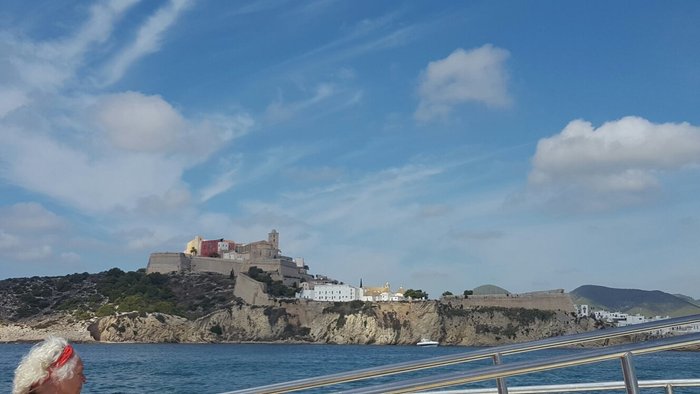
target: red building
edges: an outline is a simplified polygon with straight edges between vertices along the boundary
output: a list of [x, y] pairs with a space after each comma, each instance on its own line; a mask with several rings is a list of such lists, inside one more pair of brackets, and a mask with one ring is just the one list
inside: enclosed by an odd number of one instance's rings
[[200, 256], [207, 257], [221, 257], [225, 253], [230, 251], [234, 251], [235, 247], [235, 243], [232, 241], [226, 241], [223, 239], [218, 239], [216, 240], [205, 240], [201, 242], [201, 246]]

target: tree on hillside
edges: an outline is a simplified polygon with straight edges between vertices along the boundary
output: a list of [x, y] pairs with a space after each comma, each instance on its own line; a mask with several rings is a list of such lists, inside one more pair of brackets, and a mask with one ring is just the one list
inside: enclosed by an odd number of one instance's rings
[[455, 295], [450, 291], [446, 291], [442, 293], [442, 297], [451, 296]]
[[265, 284], [267, 293], [274, 297], [286, 297], [290, 298], [294, 296], [296, 292], [294, 288], [291, 288], [283, 284], [283, 281], [277, 280], [272, 280], [270, 274], [255, 266], [251, 266], [248, 271], [248, 276], [257, 281]]
[[470, 295], [473, 295], [473, 290], [464, 290], [463, 295], [466, 297]]
[[417, 299], [421, 299], [425, 298], [426, 299], [428, 298], [428, 294], [420, 289], [416, 290], [412, 289], [409, 289], [404, 292], [404, 297], [408, 298]]

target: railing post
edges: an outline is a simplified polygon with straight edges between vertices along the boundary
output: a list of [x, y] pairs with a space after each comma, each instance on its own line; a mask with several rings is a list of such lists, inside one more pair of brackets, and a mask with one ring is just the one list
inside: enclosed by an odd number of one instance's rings
[[[498, 393], [501, 394], [508, 394], [507, 384], [506, 383], [505, 378], [496, 378]], [[499, 353], [495, 353], [492, 357], [493, 360], [495, 365], [501, 365], [502, 363], [501, 354]]]
[[623, 355], [621, 359], [623, 375], [625, 384], [626, 390], [628, 394], [639, 394], [640, 391], [632, 357], [632, 353], [628, 352]]
[[666, 391], [666, 394], [673, 394], [673, 389], [671, 384], [667, 384], [665, 387]]

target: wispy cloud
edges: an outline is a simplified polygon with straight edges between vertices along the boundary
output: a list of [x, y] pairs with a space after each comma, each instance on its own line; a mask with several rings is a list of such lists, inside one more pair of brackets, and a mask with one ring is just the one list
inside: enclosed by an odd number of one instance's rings
[[0, 119], [1, 119], [11, 112], [23, 106], [29, 102], [28, 98], [25, 92], [19, 89], [15, 88], [4, 89], [0, 88]]
[[227, 191], [233, 187], [236, 183], [236, 178], [237, 170], [230, 170], [216, 176], [215, 180], [210, 184], [200, 190], [200, 201], [205, 202], [218, 195]]
[[[35, 42], [17, 38], [9, 33], [1, 37], [7, 47], [6, 55], [13, 66], [13, 74], [7, 75], [13, 82], [28, 90], [50, 91], [63, 86], [66, 81], [73, 77], [77, 69], [81, 66], [87, 51], [95, 44], [104, 43], [111, 36], [114, 26], [127, 10], [139, 0], [114, 0], [91, 6], [89, 19], [70, 36], [49, 41]], [[14, 73], [18, 78], [12, 78]]]
[[299, 113], [306, 110], [315, 105], [331, 97], [336, 93], [336, 88], [331, 84], [325, 83], [317, 86], [313, 95], [307, 99], [291, 102], [286, 102], [280, 98], [268, 106], [266, 110], [266, 116], [269, 121], [274, 124], [286, 120], [291, 119]]
[[168, 5], [164, 6], [146, 21], [144, 25], [140, 28], [134, 41], [111, 59], [103, 72], [104, 77], [101, 85], [109, 85], [121, 79], [124, 74], [130, 66], [144, 56], [160, 49], [164, 38], [164, 34], [176, 21], [182, 12], [192, 5], [192, 0], [171, 0]]
[[[407, 45], [421, 34], [426, 27], [424, 23], [405, 25], [398, 27], [394, 26], [403, 11], [398, 10], [376, 18], [365, 18], [350, 26], [339, 29], [334, 36], [338, 38], [331, 39], [325, 43], [307, 51], [291, 57], [260, 71], [260, 73], [278, 73], [281, 69], [287, 75], [295, 75], [299, 73], [308, 73], [323, 67], [334, 66], [346, 63], [348, 60], [375, 52], [401, 47]], [[439, 23], [439, 21], [433, 21], [430, 23]]]

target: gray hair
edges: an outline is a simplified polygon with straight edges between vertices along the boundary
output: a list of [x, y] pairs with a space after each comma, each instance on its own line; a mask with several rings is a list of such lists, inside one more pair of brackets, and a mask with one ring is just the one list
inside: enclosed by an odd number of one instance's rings
[[68, 343], [65, 339], [57, 337], [48, 337], [43, 341], [33, 346], [29, 352], [25, 355], [16, 369], [13, 385], [13, 394], [29, 394], [35, 384], [42, 384], [49, 379], [56, 381], [62, 381], [73, 377], [77, 366], [78, 358], [75, 354], [65, 365], [55, 369], [51, 369], [51, 367], [61, 355]]

